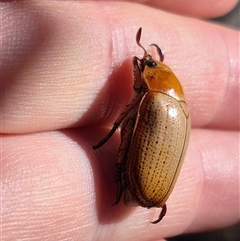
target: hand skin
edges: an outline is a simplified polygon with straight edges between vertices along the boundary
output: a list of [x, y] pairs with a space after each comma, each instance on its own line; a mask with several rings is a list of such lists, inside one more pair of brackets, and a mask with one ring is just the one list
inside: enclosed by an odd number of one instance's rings
[[[239, 48], [239, 32], [197, 19], [204, 16], [202, 9], [198, 15], [187, 10], [188, 14], [196, 18], [185, 17], [162, 11], [160, 5], [152, 7], [135, 2], [85, 1], [41, 1], [1, 2], [3, 23], [1, 33], [2, 40], [1, 59], [2, 63], [1, 86], [1, 140], [2, 234], [3, 240], [143, 240], [160, 240], [183, 233], [198, 232], [222, 228], [239, 222]], [[151, 224], [158, 216], [160, 209], [156, 208], [127, 207], [122, 202], [117, 206], [110, 206], [115, 200], [116, 187], [115, 178], [115, 163], [119, 140], [119, 131], [102, 147], [96, 151], [91, 148], [108, 132], [114, 121], [133, 96], [132, 83], [132, 56], [142, 57], [143, 52], [135, 43], [135, 35], [139, 27], [143, 29], [141, 42], [147, 49], [149, 44], [156, 43], [164, 50], [166, 63], [172, 69], [182, 83], [192, 119], [192, 128], [189, 146], [182, 170], [174, 190], [167, 203], [168, 211], [163, 220], [155, 225]], [[206, 10], [207, 16], [214, 16], [228, 12], [237, 1], [225, 1], [225, 10], [214, 6], [214, 0], [200, 7]], [[168, 9], [177, 12], [176, 7], [168, 5]], [[190, 9], [187, 0], [186, 9]]]

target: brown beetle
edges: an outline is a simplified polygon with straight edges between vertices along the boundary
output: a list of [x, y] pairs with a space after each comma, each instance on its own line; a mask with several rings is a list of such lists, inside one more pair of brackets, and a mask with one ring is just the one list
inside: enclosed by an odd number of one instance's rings
[[124, 191], [124, 204], [131, 206], [140, 206], [149, 208], [154, 207], [163, 207], [157, 220], [151, 223], [158, 223], [166, 214], [167, 208], [165, 203], [172, 191], [180, 171], [188, 144], [190, 129], [190, 119], [182, 88], [178, 80], [170, 68], [162, 63], [164, 58], [162, 51], [156, 44], [152, 44], [156, 49], [161, 61], [156, 61], [151, 57], [140, 43], [141, 31], [141, 27], [136, 34], [136, 41], [139, 47], [143, 48], [144, 54], [142, 59], [135, 57], [133, 58], [134, 78], [134, 89], [136, 93], [135, 97], [127, 106], [113, 125], [111, 131], [92, 149], [96, 149], [103, 145], [114, 133], [121, 123], [121, 142], [117, 157], [116, 172], [116, 176], [118, 187], [116, 199], [113, 205], [117, 205]]

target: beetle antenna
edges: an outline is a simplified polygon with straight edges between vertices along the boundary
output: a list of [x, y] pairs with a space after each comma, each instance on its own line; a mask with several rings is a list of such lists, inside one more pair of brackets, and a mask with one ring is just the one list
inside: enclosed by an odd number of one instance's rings
[[164, 55], [161, 49], [158, 45], [154, 44], [149, 45], [152, 46], [154, 46], [155, 47], [160, 58], [160, 60], [162, 63], [164, 59]]
[[137, 32], [136, 37], [136, 42], [139, 47], [143, 49], [144, 53], [144, 56], [147, 56], [148, 54], [146, 50], [140, 43], [142, 29], [141, 26]]

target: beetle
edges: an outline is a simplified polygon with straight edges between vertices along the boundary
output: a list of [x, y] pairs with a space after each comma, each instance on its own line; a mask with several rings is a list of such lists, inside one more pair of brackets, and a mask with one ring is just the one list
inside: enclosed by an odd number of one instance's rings
[[124, 192], [124, 203], [129, 206], [140, 206], [148, 208], [157, 207], [162, 208], [158, 218], [151, 223], [155, 224], [162, 220], [166, 213], [167, 209], [166, 202], [173, 189], [179, 174], [185, 155], [189, 140], [190, 128], [190, 118], [182, 87], [174, 73], [167, 65], [163, 64], [164, 56], [160, 48], [155, 44], [149, 45], [156, 48], [160, 61], [154, 60], [151, 56], [140, 43], [142, 28], [139, 28], [136, 37], [136, 43], [144, 52], [143, 58], [133, 57], [133, 69], [134, 83], [133, 88], [136, 93], [136, 95], [114, 123], [112, 129], [93, 149], [96, 149], [105, 144], [121, 124], [121, 142], [117, 156], [116, 167], [116, 179], [118, 186], [115, 203], [112, 205], [117, 205]]

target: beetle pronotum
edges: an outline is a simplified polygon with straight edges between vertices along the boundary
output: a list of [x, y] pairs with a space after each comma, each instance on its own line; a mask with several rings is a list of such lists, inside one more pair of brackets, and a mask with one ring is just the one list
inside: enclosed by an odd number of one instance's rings
[[180, 171], [187, 147], [189, 138], [190, 126], [190, 119], [188, 110], [181, 85], [176, 77], [170, 68], [162, 63], [164, 58], [162, 51], [156, 44], [150, 44], [156, 48], [160, 61], [155, 61], [140, 43], [141, 33], [141, 27], [136, 34], [136, 41], [138, 46], [143, 49], [144, 53], [143, 58], [133, 57], [134, 87], [136, 95], [117, 119], [109, 133], [96, 145], [92, 149], [96, 149], [103, 145], [113, 135], [117, 128], [121, 125], [121, 142], [118, 153], [116, 164], [116, 176], [118, 188], [114, 205], [119, 203], [122, 194], [124, 191], [124, 204], [131, 206], [140, 206], [149, 208], [154, 207], [161, 207], [162, 209], [157, 220], [151, 223], [158, 223], [166, 214], [167, 208], [165, 203], [172, 191]]

